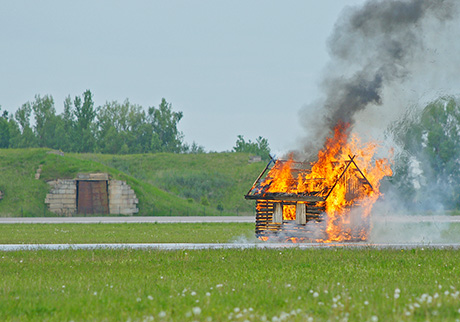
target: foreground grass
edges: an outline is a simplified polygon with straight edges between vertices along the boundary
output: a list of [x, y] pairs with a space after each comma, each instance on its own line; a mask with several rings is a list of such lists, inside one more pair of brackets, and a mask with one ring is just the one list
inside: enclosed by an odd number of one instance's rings
[[[26, 244], [49, 243], [53, 244], [70, 243], [223, 243], [237, 241], [254, 241], [254, 223], [169, 223], [165, 224], [145, 223], [125, 223], [123, 224], [0, 224], [0, 244]], [[428, 245], [435, 243], [460, 243], [460, 223], [423, 223], [384, 223], [374, 224], [369, 239], [369, 243], [417, 243]]]
[[240, 239], [249, 240], [254, 239], [254, 224], [248, 223], [175, 223], [166, 224], [131, 223], [127, 224], [0, 224], [0, 244], [37, 244], [46, 243], [50, 244], [73, 243], [193, 243], [226, 243]]
[[0, 253], [0, 320], [5, 321], [198, 321], [319, 321], [332, 320], [369, 321], [454, 321], [460, 318], [459, 287], [460, 250], [417, 249], [408, 251], [398, 250], [352, 249], [210, 250], [165, 251], [124, 249], [120, 250], [103, 250], [21, 251]]

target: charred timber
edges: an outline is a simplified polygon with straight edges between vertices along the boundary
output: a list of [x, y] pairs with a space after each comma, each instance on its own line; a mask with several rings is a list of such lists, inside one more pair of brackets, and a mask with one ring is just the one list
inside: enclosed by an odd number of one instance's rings
[[292, 201], [318, 202], [325, 201], [323, 197], [307, 195], [299, 194], [283, 193], [274, 192], [276, 193], [267, 193], [259, 195], [249, 195], [249, 194], [245, 196], [245, 199], [250, 199], [269, 200]]

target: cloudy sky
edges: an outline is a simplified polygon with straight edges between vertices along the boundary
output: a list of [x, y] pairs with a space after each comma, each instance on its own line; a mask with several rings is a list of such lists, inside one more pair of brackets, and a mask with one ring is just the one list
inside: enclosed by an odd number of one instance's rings
[[222, 1], [149, 1], [24, 1], [18, 0], [0, 2], [0, 106], [12, 113], [25, 102], [33, 100], [36, 94], [54, 96], [57, 113], [62, 113], [64, 97], [80, 95], [88, 88], [93, 92], [96, 107], [112, 100], [122, 101], [126, 99], [145, 108], [158, 105], [163, 97], [172, 104], [174, 110], [183, 111], [184, 115], [180, 125], [187, 143], [194, 141], [212, 151], [231, 150], [239, 134], [252, 141], [259, 136], [267, 138], [273, 151], [280, 152], [295, 148], [303, 134], [299, 119], [299, 110], [316, 99], [318, 90], [317, 86], [328, 60], [327, 40], [340, 13], [345, 7], [363, 4], [364, 0]]

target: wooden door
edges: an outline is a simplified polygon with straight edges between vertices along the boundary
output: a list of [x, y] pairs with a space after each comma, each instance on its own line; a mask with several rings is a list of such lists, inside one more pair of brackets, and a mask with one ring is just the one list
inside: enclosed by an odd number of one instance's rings
[[107, 181], [85, 181], [79, 180], [77, 183], [78, 187], [77, 210], [78, 214], [108, 214], [108, 200], [107, 185]]

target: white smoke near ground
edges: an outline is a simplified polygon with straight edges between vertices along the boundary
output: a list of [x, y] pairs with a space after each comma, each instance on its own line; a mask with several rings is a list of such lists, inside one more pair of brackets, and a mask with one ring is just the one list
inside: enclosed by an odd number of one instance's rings
[[[344, 9], [328, 41], [330, 62], [324, 69], [324, 76], [319, 82], [319, 95], [299, 111], [301, 124], [305, 129], [305, 136], [299, 141], [301, 148], [294, 152], [295, 159], [313, 161], [338, 122], [349, 122], [352, 130], [364, 141], [380, 141], [381, 149], [376, 157], [388, 156], [388, 151], [394, 148], [395, 154], [404, 153], [393, 137], [387, 135], [388, 126], [402, 117], [409, 107], [423, 108], [426, 104], [441, 96], [459, 94], [460, 82], [460, 45], [459, 0], [369, 0], [363, 5]], [[409, 217], [408, 213], [417, 214], [417, 209], [408, 208], [406, 201], [388, 182], [384, 186], [385, 194], [373, 207], [371, 217], [371, 231], [369, 242], [408, 242], [427, 243], [460, 241], [453, 232], [452, 224], [440, 221], [442, 217], [435, 217], [430, 221], [422, 221], [421, 216]], [[421, 165], [424, 161], [423, 155], [409, 155], [409, 181], [415, 188], [423, 186], [429, 174], [421, 172]], [[312, 231], [312, 239], [324, 235], [324, 224], [308, 222], [306, 228]], [[444, 203], [433, 196], [427, 196], [433, 209], [438, 212], [444, 211]], [[276, 235], [280, 240], [292, 237], [287, 232]], [[449, 186], [433, 185], [434, 190], [448, 190]], [[354, 215], [356, 227], [365, 225]]]
[[[381, 147], [377, 157], [386, 156], [391, 148], [397, 153], [404, 153], [387, 131], [389, 125], [402, 117], [409, 107], [419, 109], [440, 96], [459, 94], [460, 82], [459, 72], [460, 68], [460, 23], [459, 14], [460, 0], [369, 0], [363, 5], [344, 9], [328, 41], [330, 61], [324, 70], [324, 76], [319, 85], [319, 96], [300, 110], [301, 122], [306, 132], [300, 143], [302, 148], [294, 154], [309, 161], [314, 161], [326, 138], [339, 121], [350, 123], [353, 131], [363, 140], [380, 141]], [[448, 223], [419, 222], [412, 220], [406, 221], [396, 220], [410, 213], [420, 213], [418, 209], [411, 209], [396, 189], [387, 183], [385, 187], [385, 196], [374, 205], [372, 212], [372, 232], [369, 240], [376, 242], [443, 242], [452, 237], [447, 233], [450, 227]], [[421, 172], [419, 164], [425, 162], [422, 155], [408, 156], [410, 179], [416, 191], [430, 175]], [[430, 208], [442, 213], [445, 205], [432, 194], [429, 198]], [[439, 184], [431, 186], [433, 190], [448, 191], [450, 187], [439, 180]], [[396, 223], [389, 225], [390, 219], [395, 219]]]

